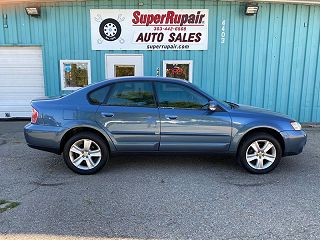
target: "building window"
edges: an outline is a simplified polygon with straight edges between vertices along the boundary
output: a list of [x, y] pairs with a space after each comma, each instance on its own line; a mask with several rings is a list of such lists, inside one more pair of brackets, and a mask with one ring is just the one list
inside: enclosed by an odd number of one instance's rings
[[187, 81], [192, 82], [192, 60], [164, 60], [163, 63], [163, 76], [166, 77], [183, 79]]
[[115, 71], [114, 76], [116, 77], [133, 76], [134, 76], [135, 70], [135, 65], [115, 65]]
[[61, 86], [62, 90], [75, 90], [88, 85], [91, 83], [91, 75], [90, 60], [60, 60], [61, 82]]

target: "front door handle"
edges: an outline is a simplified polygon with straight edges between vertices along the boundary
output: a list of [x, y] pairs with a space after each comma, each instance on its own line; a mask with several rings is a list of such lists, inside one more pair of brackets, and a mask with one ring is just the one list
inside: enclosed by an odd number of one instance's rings
[[165, 118], [168, 120], [173, 120], [177, 119], [177, 116], [175, 115], [165, 115]]
[[114, 113], [111, 113], [107, 112], [109, 113], [104, 112], [100, 114], [105, 117], [114, 117]]

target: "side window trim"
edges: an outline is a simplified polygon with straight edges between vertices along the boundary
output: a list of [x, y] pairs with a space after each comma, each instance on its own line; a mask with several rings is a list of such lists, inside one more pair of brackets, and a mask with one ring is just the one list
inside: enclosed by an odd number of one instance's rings
[[106, 95], [102, 105], [107, 106], [107, 103], [109, 99], [111, 94], [113, 91], [115, 85], [113, 82], [111, 85], [110, 83], [110, 88], [107, 94]]
[[108, 106], [126, 107], [133, 107], [150, 108], [158, 108], [158, 104], [156, 96], [156, 92], [154, 88], [153, 82], [152, 80], [148, 81], [149, 80], [145, 80], [141, 81], [122, 81], [118, 83], [137, 83], [135, 82], [149, 83], [151, 84], [152, 94], [153, 94], [154, 106], [122, 106], [112, 105], [108, 105], [108, 102], [112, 93], [113, 93], [113, 89], [114, 89], [117, 83], [114, 83], [110, 84], [110, 89], [107, 94], [104, 103], [101, 105]]
[[155, 102], [156, 104], [156, 108], [160, 108], [159, 101], [158, 92], [157, 94], [156, 85], [157, 81], [152, 81], [152, 86], [154, 97]]

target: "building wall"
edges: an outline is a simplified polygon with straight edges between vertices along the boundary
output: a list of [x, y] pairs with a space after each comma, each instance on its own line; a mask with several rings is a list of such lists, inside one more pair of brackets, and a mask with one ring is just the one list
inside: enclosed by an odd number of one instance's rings
[[[105, 53], [144, 53], [144, 75], [156, 75], [156, 68], [162, 69], [162, 60], [193, 60], [193, 83], [218, 98], [266, 108], [287, 114], [303, 122], [320, 122], [320, 60], [319, 56], [320, 28], [320, 6], [313, 6], [282, 4], [259, 4], [260, 8], [256, 17], [244, 16], [244, 4], [231, 2], [197, 1], [184, 0], [168, 1], [145, 1], [144, 6], [138, 6], [137, 1], [100, 0], [102, 1], [92, 1], [54, 4], [48, 3], [42, 5], [41, 17], [37, 18], [27, 16], [23, 5], [7, 7], [0, 7], [0, 13], [7, 14], [8, 28], [2, 28], [4, 19], [0, 17], [0, 46], [23, 45], [39, 45], [43, 47], [46, 94], [50, 96], [61, 94], [59, 59], [91, 59], [91, 74], [93, 83], [105, 79]], [[207, 51], [91, 51], [89, 8], [93, 8], [173, 8], [204, 8], [209, 9], [209, 43]], [[225, 42], [221, 44], [222, 23], [225, 19], [226, 24], [225, 31]]]

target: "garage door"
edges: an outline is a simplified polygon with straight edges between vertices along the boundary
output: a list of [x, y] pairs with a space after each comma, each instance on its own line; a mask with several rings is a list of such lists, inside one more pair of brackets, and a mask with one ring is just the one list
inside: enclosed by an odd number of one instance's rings
[[31, 112], [30, 101], [35, 98], [44, 97], [43, 65], [42, 60], [42, 51], [40, 47], [0, 47], [0, 118], [19, 117], [31, 117]]

